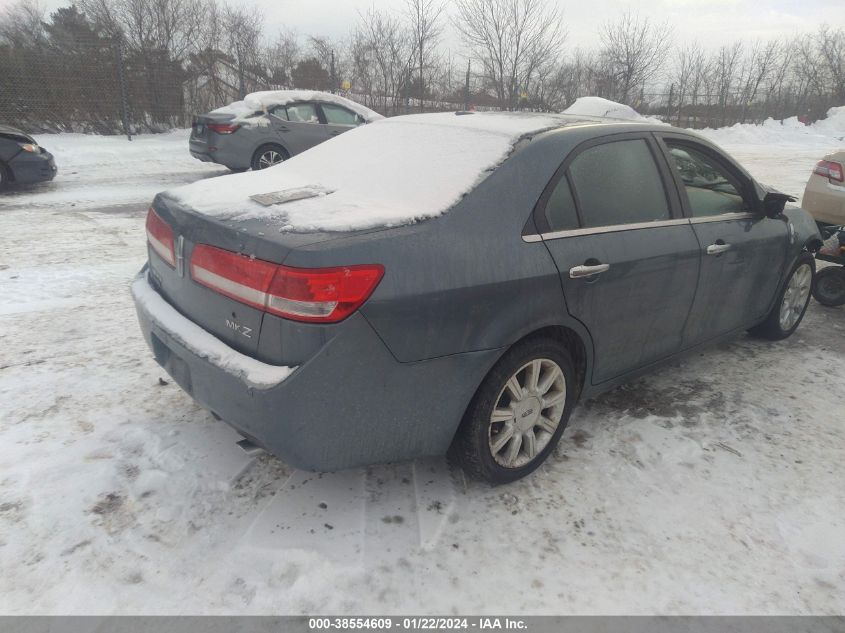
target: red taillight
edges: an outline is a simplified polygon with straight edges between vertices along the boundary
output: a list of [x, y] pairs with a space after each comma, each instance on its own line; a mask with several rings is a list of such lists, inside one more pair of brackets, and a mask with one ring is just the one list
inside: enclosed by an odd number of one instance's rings
[[221, 134], [231, 134], [237, 131], [241, 126], [237, 124], [221, 123], [207, 123], [207, 128], [212, 131]]
[[325, 321], [334, 322], [342, 320], [359, 308], [369, 297], [382, 278], [385, 269], [380, 265], [359, 265], [352, 266], [316, 269], [300, 269], [280, 266], [268, 290], [267, 311], [284, 317], [302, 321]]
[[821, 176], [826, 177], [833, 181], [842, 182], [845, 180], [845, 176], [843, 173], [843, 165], [832, 161], [820, 160], [814, 169], [814, 173]]
[[171, 266], [175, 266], [174, 236], [171, 228], [150, 206], [146, 220], [146, 231], [149, 244], [152, 249], [166, 262]]
[[288, 319], [310, 322], [339, 322], [359, 308], [370, 296], [384, 274], [382, 265], [361, 265], [314, 269], [290, 268], [206, 245], [196, 245], [191, 258], [191, 276], [197, 282], [235, 300]]

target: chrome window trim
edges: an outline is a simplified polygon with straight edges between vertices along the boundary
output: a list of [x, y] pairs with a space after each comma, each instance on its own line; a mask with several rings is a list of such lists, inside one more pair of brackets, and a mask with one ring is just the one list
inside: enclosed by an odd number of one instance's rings
[[674, 219], [664, 220], [649, 222], [644, 222], [575, 229], [563, 230], [523, 236], [523, 240], [527, 242], [533, 242], [543, 240], [551, 240], [569, 237], [607, 233], [652, 228], [657, 228], [689, 224], [689, 218], [678, 218]]
[[528, 243], [572, 237], [651, 228], [658, 228], [691, 224], [748, 219], [752, 219], [756, 217], [754, 213], [748, 212], [738, 212], [712, 216], [706, 216], [694, 218], [679, 218], [659, 221], [635, 223], [576, 229], [563, 230], [537, 234], [531, 234], [522, 236], [523, 241]]
[[695, 217], [690, 218], [690, 224], [696, 224], [732, 220], [751, 219], [755, 218], [755, 214], [750, 212], [736, 212], [732, 213], [727, 213], [719, 215]]

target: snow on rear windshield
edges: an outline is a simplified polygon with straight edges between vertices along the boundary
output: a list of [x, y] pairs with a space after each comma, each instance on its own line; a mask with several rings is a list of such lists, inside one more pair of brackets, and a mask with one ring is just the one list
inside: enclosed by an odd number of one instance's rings
[[[515, 143], [523, 136], [563, 125], [575, 119], [557, 115], [477, 114], [458, 116], [453, 113], [401, 116], [382, 120], [356, 128], [269, 169], [214, 178], [167, 191], [165, 195], [205, 215], [234, 220], [264, 218], [287, 231], [344, 231], [406, 224], [443, 214], [507, 157]], [[305, 187], [322, 188], [330, 193], [277, 205], [263, 206], [249, 197]]]

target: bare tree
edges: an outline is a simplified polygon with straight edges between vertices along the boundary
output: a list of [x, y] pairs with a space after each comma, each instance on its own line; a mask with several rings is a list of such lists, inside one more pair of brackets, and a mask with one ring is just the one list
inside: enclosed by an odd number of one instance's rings
[[301, 57], [301, 49], [296, 32], [289, 30], [282, 30], [277, 33], [275, 40], [267, 49], [265, 55], [265, 61], [271, 76], [271, 82], [277, 85], [292, 86], [291, 81], [293, 70]]
[[734, 90], [738, 65], [742, 55], [743, 48], [741, 42], [736, 42], [732, 46], [721, 46], [715, 56], [713, 64], [714, 70], [714, 80], [717, 92], [719, 106], [721, 110], [721, 125], [725, 126], [727, 119], [727, 110], [733, 99]]
[[396, 17], [371, 9], [360, 15], [359, 22], [353, 34], [353, 53], [355, 62], [356, 76], [364, 78], [364, 83], [369, 85], [380, 103], [380, 109], [384, 112], [398, 113], [401, 100], [401, 89], [410, 79], [411, 49], [408, 35]]
[[528, 92], [536, 75], [542, 67], [553, 62], [559, 54], [565, 38], [560, 10], [557, 5], [548, 5], [542, 0], [456, 0], [455, 5], [458, 11], [457, 28], [473, 56], [481, 65], [484, 78], [492, 86], [501, 107], [512, 109], [516, 108], [521, 90]]
[[238, 87], [241, 99], [256, 88], [256, 81], [263, 73], [261, 66], [261, 51], [262, 29], [264, 15], [256, 8], [250, 9], [228, 5], [224, 5], [223, 16], [224, 31], [226, 35], [227, 50], [233, 58], [237, 69], [238, 81]]
[[437, 58], [436, 50], [442, 31], [441, 17], [445, 7], [436, 0], [406, 0], [406, 12], [409, 24], [409, 30], [413, 38], [413, 53], [416, 58], [418, 74], [418, 86], [420, 106], [420, 111], [424, 111], [424, 101], [426, 93], [426, 72], [432, 73]]
[[0, 43], [5, 43], [13, 47], [28, 47], [43, 46], [46, 41], [44, 26], [45, 12], [44, 8], [39, 4], [38, 0], [21, 0], [4, 8], [0, 13]]
[[749, 108], [757, 98], [760, 87], [772, 72], [776, 63], [778, 52], [778, 43], [775, 39], [766, 43], [756, 42], [744, 60], [740, 71], [739, 98], [741, 105], [740, 123], [744, 123], [748, 115]]
[[671, 46], [671, 30], [668, 23], [660, 24], [653, 23], [647, 18], [642, 18], [628, 10], [615, 22], [606, 23], [599, 34], [602, 44], [601, 52], [610, 64], [617, 83], [618, 100], [629, 105], [635, 105], [637, 98], [644, 90], [645, 85], [659, 74], [663, 67]]

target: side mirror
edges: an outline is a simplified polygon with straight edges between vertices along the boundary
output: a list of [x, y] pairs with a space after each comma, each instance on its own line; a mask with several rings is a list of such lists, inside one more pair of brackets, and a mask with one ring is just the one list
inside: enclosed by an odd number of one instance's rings
[[785, 207], [786, 202], [791, 202], [796, 201], [795, 197], [776, 191], [768, 191], [760, 202], [761, 209], [765, 216], [769, 218], [776, 218], [781, 215]]

